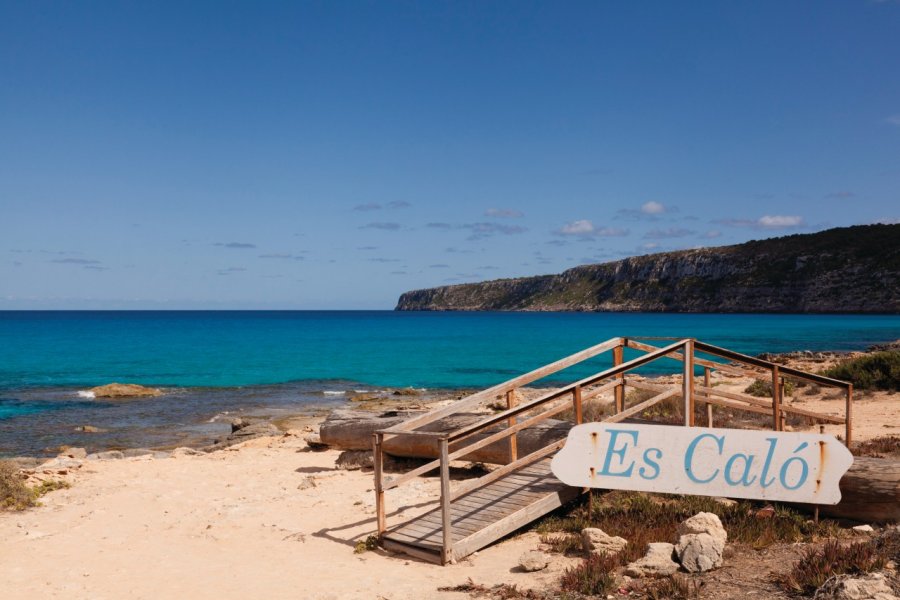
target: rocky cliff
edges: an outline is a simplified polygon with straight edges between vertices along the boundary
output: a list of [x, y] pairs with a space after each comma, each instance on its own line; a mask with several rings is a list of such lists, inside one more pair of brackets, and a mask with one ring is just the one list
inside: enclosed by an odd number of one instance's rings
[[438, 287], [407, 292], [400, 297], [396, 310], [606, 311], [689, 312], [900, 313], [900, 225], [871, 225], [832, 229], [812, 234], [794, 235], [729, 246], [653, 254], [603, 264], [579, 266], [558, 274]]

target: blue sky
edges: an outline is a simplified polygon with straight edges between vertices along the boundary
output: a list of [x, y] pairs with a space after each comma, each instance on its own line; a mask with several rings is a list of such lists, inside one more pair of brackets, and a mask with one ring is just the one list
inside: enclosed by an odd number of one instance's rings
[[459, 282], [556, 272], [580, 264], [666, 250], [724, 244], [831, 227], [900, 219], [900, 2], [845, 1], [819, 2], [153, 2], [0, 2], [0, 308], [391, 308], [404, 290]]

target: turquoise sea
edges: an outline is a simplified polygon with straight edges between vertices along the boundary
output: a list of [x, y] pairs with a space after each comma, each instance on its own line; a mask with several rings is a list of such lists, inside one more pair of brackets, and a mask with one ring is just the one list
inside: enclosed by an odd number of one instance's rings
[[[298, 412], [343, 403], [344, 394], [389, 387], [483, 388], [614, 336], [692, 337], [750, 354], [796, 350], [855, 350], [900, 337], [900, 316], [593, 313], [467, 313], [367, 311], [158, 311], [38, 312], [0, 312], [0, 454], [41, 454], [63, 444], [109, 447], [136, 445], [170, 445], [195, 438], [220, 434], [225, 425], [209, 421], [219, 414], [264, 410]], [[164, 398], [128, 403], [99, 402], [78, 395], [78, 391], [115, 381], [174, 388]], [[609, 365], [607, 356], [561, 376], [570, 380]], [[101, 427], [108, 432], [87, 437], [72, 430], [83, 423]]]

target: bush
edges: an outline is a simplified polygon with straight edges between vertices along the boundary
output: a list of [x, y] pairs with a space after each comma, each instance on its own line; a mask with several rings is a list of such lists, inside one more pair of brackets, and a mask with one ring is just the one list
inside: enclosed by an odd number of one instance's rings
[[599, 595], [604, 597], [616, 589], [615, 570], [619, 565], [619, 561], [605, 554], [599, 555], [592, 554], [579, 565], [566, 570], [560, 580], [560, 586], [563, 591], [574, 592], [588, 596]]
[[900, 456], [900, 436], [889, 435], [871, 439], [853, 444], [852, 449], [852, 453], [856, 456], [868, 456], [878, 458], [883, 458], [889, 456]]
[[38, 499], [45, 494], [58, 489], [70, 488], [69, 484], [64, 481], [46, 481], [33, 488], [28, 488], [14, 463], [0, 460], [0, 509], [19, 511], [39, 505]]
[[857, 390], [885, 390], [895, 392], [900, 390], [900, 351], [883, 351], [869, 354], [853, 359], [847, 360], [824, 371], [824, 376], [851, 382]]
[[888, 561], [900, 559], [900, 532], [894, 531], [875, 539], [844, 545], [835, 540], [828, 541], [819, 549], [806, 550], [802, 559], [796, 563], [790, 572], [777, 579], [782, 588], [789, 592], [806, 595], [811, 595], [832, 576], [846, 574], [863, 574], [882, 569]]
[[35, 497], [31, 490], [27, 488], [19, 472], [19, 470], [11, 461], [0, 461], [0, 508], [4, 508], [12, 510], [22, 510], [35, 505]]
[[[756, 397], [772, 398], [773, 387], [771, 381], [756, 380], [743, 391], [746, 393]], [[784, 382], [784, 396], [793, 396], [795, 385], [793, 382], [788, 380]]]

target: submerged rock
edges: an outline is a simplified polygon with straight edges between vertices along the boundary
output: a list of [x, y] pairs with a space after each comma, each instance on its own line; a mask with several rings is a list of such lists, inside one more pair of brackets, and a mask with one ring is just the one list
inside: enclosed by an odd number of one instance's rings
[[136, 384], [123, 384], [114, 382], [106, 385], [91, 388], [90, 392], [92, 392], [95, 398], [125, 398], [148, 397], [154, 397], [162, 395], [162, 391], [156, 388], [147, 387]]

